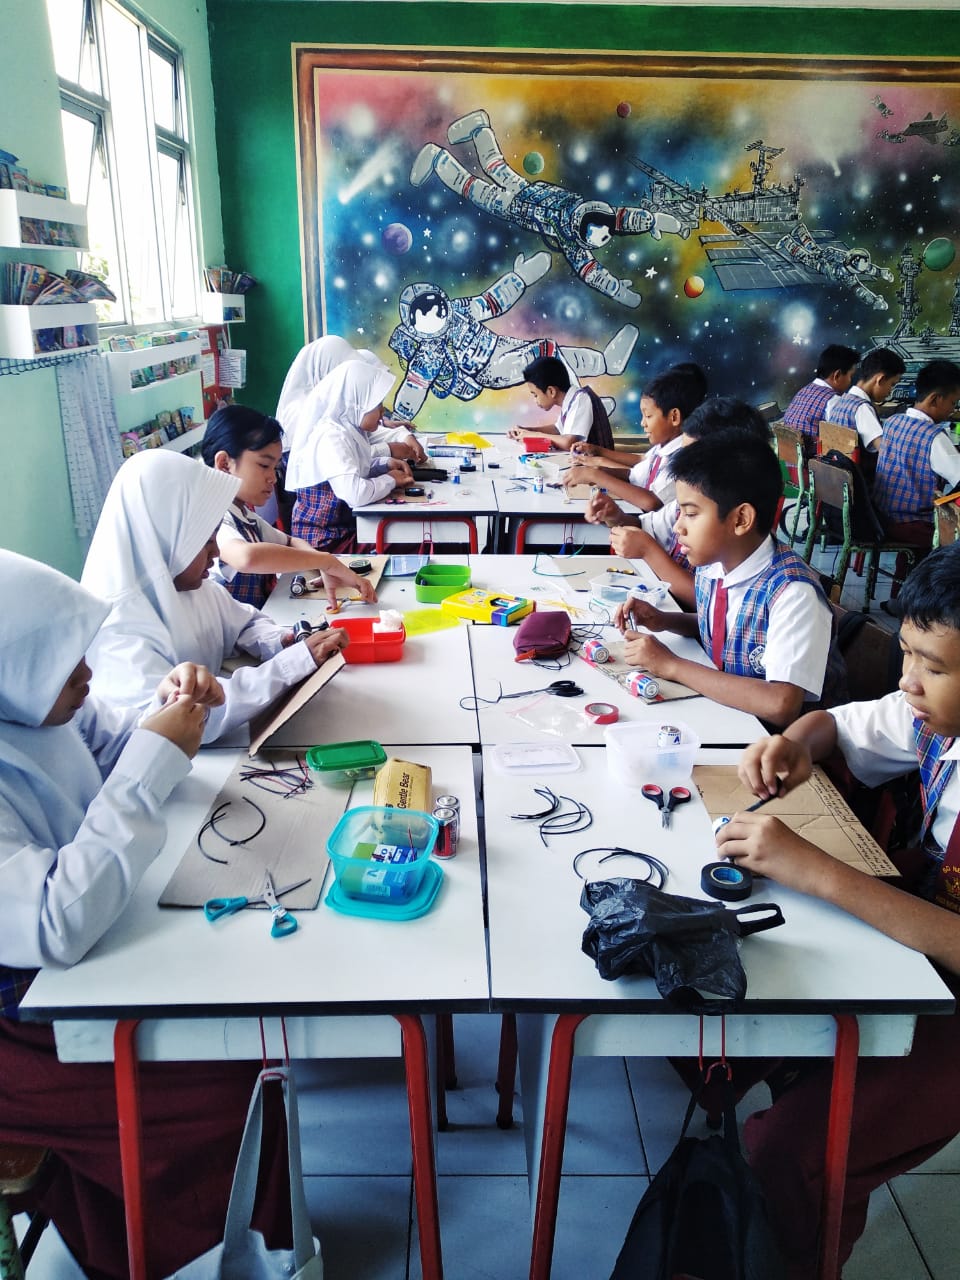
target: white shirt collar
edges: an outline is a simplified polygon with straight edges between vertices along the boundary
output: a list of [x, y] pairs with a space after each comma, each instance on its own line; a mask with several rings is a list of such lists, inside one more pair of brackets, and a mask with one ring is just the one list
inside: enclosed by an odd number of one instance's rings
[[914, 406], [909, 406], [906, 411], [906, 416], [918, 419], [923, 422], [932, 424], [933, 420], [928, 414]]
[[722, 564], [717, 562], [705, 567], [704, 572], [710, 580], [722, 579], [723, 585], [727, 588], [747, 582], [758, 575], [772, 560], [775, 547], [773, 536], [768, 536], [754, 552], [728, 574], [724, 576]]

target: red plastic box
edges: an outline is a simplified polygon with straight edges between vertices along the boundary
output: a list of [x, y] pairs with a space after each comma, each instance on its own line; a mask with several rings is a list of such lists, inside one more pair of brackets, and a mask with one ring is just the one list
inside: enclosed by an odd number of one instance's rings
[[370, 617], [332, 620], [331, 625], [346, 631], [350, 642], [343, 651], [343, 657], [347, 663], [391, 662], [400, 660], [406, 636], [405, 629], [401, 626], [400, 631], [386, 632], [374, 632], [373, 627], [377, 619]]
[[522, 436], [522, 445], [525, 452], [530, 453], [548, 453], [553, 450], [555, 442], [546, 436], [536, 435]]

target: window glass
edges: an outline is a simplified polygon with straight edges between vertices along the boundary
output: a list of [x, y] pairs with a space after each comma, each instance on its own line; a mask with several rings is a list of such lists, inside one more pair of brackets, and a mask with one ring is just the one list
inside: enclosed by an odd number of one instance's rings
[[102, 88], [95, 36], [92, 0], [47, 0], [47, 8], [57, 74], [60, 78], [79, 85], [90, 92], [101, 94]]
[[167, 54], [151, 45], [149, 59], [154, 119], [157, 125], [171, 132], [180, 132], [180, 127], [177, 94], [177, 78], [175, 61]]

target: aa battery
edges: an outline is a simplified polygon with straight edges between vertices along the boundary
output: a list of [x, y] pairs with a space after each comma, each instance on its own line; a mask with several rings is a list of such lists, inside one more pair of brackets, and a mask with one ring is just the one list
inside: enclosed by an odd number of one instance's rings
[[581, 650], [581, 654], [587, 661], [597, 664], [607, 663], [610, 659], [609, 649], [598, 639], [590, 639], [585, 642]]
[[437, 842], [433, 853], [439, 858], [445, 859], [455, 856], [458, 843], [458, 814], [456, 810], [445, 806], [437, 805], [433, 811], [433, 816], [438, 824], [439, 830]]
[[661, 725], [659, 728], [657, 742], [659, 751], [680, 746], [682, 739], [682, 735], [681, 731], [678, 727], [671, 725]]
[[438, 797], [435, 802], [435, 807], [452, 809], [456, 815], [455, 828], [457, 842], [459, 842], [460, 832], [460, 800], [454, 795], [446, 794]]
[[297, 574], [293, 576], [290, 585], [290, 595], [293, 597], [300, 597], [307, 593], [307, 583], [305, 575], [301, 574]]
[[648, 674], [643, 672], [634, 672], [627, 678], [626, 685], [627, 691], [631, 694], [649, 702], [656, 701], [660, 695], [660, 686], [658, 681]]

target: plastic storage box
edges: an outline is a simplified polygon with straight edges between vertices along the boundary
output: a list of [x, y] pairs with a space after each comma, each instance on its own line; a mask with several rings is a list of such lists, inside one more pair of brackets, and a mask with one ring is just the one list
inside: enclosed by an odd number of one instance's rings
[[419, 570], [415, 579], [415, 594], [418, 601], [424, 603], [439, 603], [447, 597], [470, 586], [471, 582], [471, 571], [468, 566], [458, 565], [428, 564]]
[[355, 780], [373, 777], [378, 769], [386, 762], [387, 756], [381, 744], [373, 740], [352, 741], [316, 745], [306, 751], [306, 760], [310, 769], [324, 775], [325, 779], [338, 785], [351, 785]]
[[608, 606], [614, 606], [625, 603], [637, 581], [635, 577], [613, 573], [607, 573], [590, 580], [590, 593], [593, 600]]
[[348, 897], [387, 904], [399, 904], [409, 901], [417, 894], [438, 836], [438, 824], [432, 816], [422, 811], [375, 806], [362, 806], [347, 810], [327, 839], [327, 851], [333, 864], [339, 890]]
[[341, 619], [334, 620], [331, 625], [346, 631], [349, 637], [349, 643], [343, 651], [343, 657], [347, 663], [397, 662], [401, 657], [406, 634], [402, 625], [399, 631], [388, 632], [374, 631], [374, 624], [379, 620], [369, 617]]
[[[658, 704], [659, 722], [627, 722], [610, 725], [604, 731], [608, 767], [615, 778], [626, 785], [640, 787], [647, 783], [674, 784], [690, 779], [700, 745], [700, 741], [689, 726], [671, 716], [668, 703]], [[680, 734], [679, 745], [669, 740], [673, 736], [666, 733], [669, 728]]]

